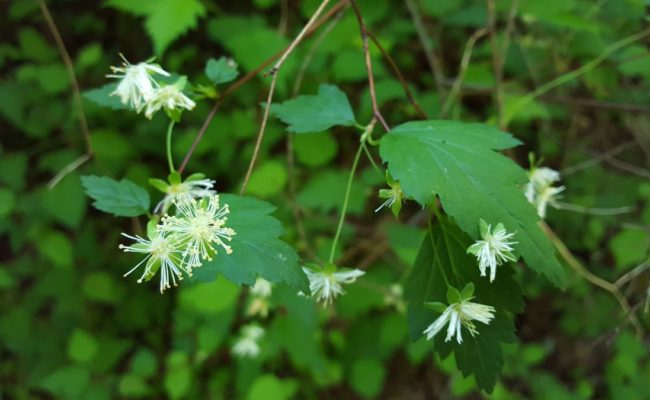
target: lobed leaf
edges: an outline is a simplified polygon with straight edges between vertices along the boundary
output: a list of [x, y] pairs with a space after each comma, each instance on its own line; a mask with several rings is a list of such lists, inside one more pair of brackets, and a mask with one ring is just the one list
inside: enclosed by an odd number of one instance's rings
[[229, 243], [234, 251], [229, 256], [221, 252], [215, 256], [212, 261], [206, 261], [201, 268], [195, 269], [195, 279], [204, 282], [214, 281], [219, 273], [237, 284], [253, 285], [258, 275], [271, 282], [281, 282], [309, 294], [309, 281], [299, 265], [299, 257], [293, 248], [279, 238], [284, 231], [280, 222], [270, 215], [276, 208], [270, 204], [263, 201], [248, 197], [242, 197], [230, 194], [220, 194], [222, 203], [230, 206], [230, 212], [226, 225], [235, 230], [236, 234]]
[[408, 322], [412, 340], [418, 339], [422, 333], [441, 313], [432, 310], [431, 302], [449, 304], [447, 297], [448, 285], [458, 288], [463, 288], [470, 283], [474, 286], [473, 302], [489, 305], [496, 309], [495, 317], [488, 326], [476, 321], [478, 335], [472, 336], [466, 328], [462, 328], [463, 343], [459, 344], [454, 340], [445, 343], [445, 329], [433, 339], [434, 348], [443, 359], [454, 352], [457, 365], [465, 376], [474, 375], [478, 386], [489, 392], [493, 389], [503, 365], [501, 343], [515, 342], [516, 338], [511, 314], [523, 311], [523, 296], [520, 288], [513, 276], [513, 269], [508, 265], [500, 266], [496, 281], [490, 283], [486, 277], [481, 277], [475, 258], [464, 251], [471, 243], [471, 239], [443, 216], [424, 238], [406, 287], [405, 296], [408, 301]]
[[238, 76], [237, 64], [225, 57], [222, 57], [217, 60], [213, 58], [209, 59], [206, 64], [205, 71], [206, 76], [215, 84], [220, 84], [230, 82]]
[[380, 152], [383, 161], [388, 163], [388, 171], [400, 183], [405, 194], [424, 206], [428, 204], [438, 195], [446, 213], [455, 219], [458, 225], [474, 239], [479, 237], [479, 220], [483, 219], [493, 225], [501, 222], [509, 232], [517, 232], [515, 250], [521, 254], [528, 266], [544, 275], [556, 285], [561, 286], [566, 274], [555, 255], [553, 246], [537, 224], [539, 219], [534, 209], [526, 200], [520, 186], [528, 180], [525, 171], [508, 158], [494, 151], [509, 148], [518, 145], [519, 141], [508, 134], [488, 125], [450, 121], [419, 121], [406, 123], [395, 128], [381, 139]]
[[148, 192], [143, 188], [128, 180], [117, 181], [107, 177], [91, 176], [82, 176], [81, 180], [87, 195], [94, 199], [93, 206], [97, 209], [118, 216], [133, 217], [149, 213], [150, 199]]
[[298, 133], [311, 133], [324, 131], [334, 126], [354, 126], [356, 122], [350, 103], [344, 92], [334, 85], [321, 84], [317, 95], [303, 95], [291, 100], [286, 101], [281, 104], [271, 104], [271, 112], [288, 125], [287, 131]]

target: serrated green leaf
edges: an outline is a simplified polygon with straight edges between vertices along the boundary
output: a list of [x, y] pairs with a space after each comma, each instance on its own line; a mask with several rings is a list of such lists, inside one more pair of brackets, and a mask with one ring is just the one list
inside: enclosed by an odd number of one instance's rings
[[425, 206], [433, 200], [434, 194], [438, 195], [446, 213], [455, 219], [459, 226], [473, 238], [478, 239], [479, 235], [478, 222], [482, 219], [491, 224], [503, 223], [507, 230], [516, 233], [515, 239], [518, 243], [514, 246], [516, 251], [521, 254], [529, 267], [543, 274], [556, 285], [561, 286], [565, 276], [563, 268], [557, 259], [552, 244], [537, 225], [539, 219], [534, 209], [526, 200], [519, 186], [527, 181], [526, 172], [509, 159], [494, 151], [517, 146], [520, 142], [508, 134], [488, 125], [450, 121], [420, 121], [406, 123], [395, 128], [381, 139], [380, 153], [392, 176], [399, 181], [405, 194]]
[[92, 176], [81, 176], [82, 184], [86, 190], [86, 194], [95, 200], [93, 206], [97, 209], [117, 216], [132, 217], [142, 215], [148, 213], [150, 205], [150, 198], [148, 192], [143, 188], [128, 180], [124, 179], [119, 182], [106, 177]]
[[209, 59], [205, 68], [205, 73], [210, 80], [215, 84], [220, 84], [229, 82], [235, 79], [238, 75], [237, 64], [225, 57], [222, 57], [217, 60], [213, 58]]
[[523, 306], [522, 292], [513, 277], [513, 270], [509, 265], [501, 266], [498, 278], [493, 283], [481, 276], [475, 259], [464, 251], [471, 240], [446, 218], [441, 218], [424, 239], [406, 287], [405, 295], [408, 302], [408, 322], [412, 340], [418, 339], [422, 333], [440, 314], [425, 306], [427, 302], [446, 302], [447, 284], [457, 287], [462, 287], [471, 282], [475, 285], [473, 302], [489, 305], [496, 309], [495, 317], [489, 325], [477, 323], [478, 335], [473, 337], [464, 327], [462, 331], [463, 341], [460, 345], [454, 340], [446, 342], [444, 333], [438, 334], [434, 339], [434, 348], [444, 360], [453, 352], [458, 366], [465, 376], [474, 375], [480, 388], [489, 392], [493, 389], [503, 364], [501, 344], [515, 341], [514, 327], [510, 313], [522, 312]]
[[253, 285], [258, 275], [271, 282], [282, 282], [306, 293], [310, 290], [307, 278], [298, 263], [299, 258], [294, 249], [286, 243], [278, 238], [283, 232], [282, 224], [275, 218], [269, 215], [276, 209], [271, 204], [253, 198], [236, 196], [229, 194], [221, 194], [222, 204], [229, 204], [230, 212], [226, 225], [235, 230], [236, 234], [229, 243], [234, 251], [230, 255], [220, 254], [214, 257], [212, 261], [206, 261], [201, 268], [195, 270], [195, 279], [204, 282], [211, 282], [220, 274], [235, 283]]
[[161, 0], [156, 2], [156, 6], [151, 9], [146, 18], [145, 26], [154, 43], [155, 54], [159, 55], [163, 53], [170, 43], [190, 29], [196, 27], [198, 18], [204, 15], [206, 11], [202, 3], [198, 0]]
[[331, 85], [321, 84], [317, 95], [303, 95], [291, 100], [286, 101], [281, 104], [273, 104], [271, 107], [271, 112], [285, 123], [289, 125], [287, 130], [295, 133], [311, 133], [324, 131], [334, 126], [354, 126], [356, 122], [352, 108], [346, 95], [338, 87]]
[[83, 92], [83, 97], [103, 107], [107, 107], [116, 110], [130, 109], [126, 104], [121, 103], [118, 96], [109, 96], [117, 87], [117, 83], [110, 83], [98, 88], [94, 89]]

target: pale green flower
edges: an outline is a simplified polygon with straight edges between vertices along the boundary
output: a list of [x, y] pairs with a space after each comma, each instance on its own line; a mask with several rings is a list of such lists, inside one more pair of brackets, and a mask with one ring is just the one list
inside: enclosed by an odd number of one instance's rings
[[450, 305], [448, 306], [438, 302], [432, 303], [424, 303], [428, 307], [442, 314], [428, 326], [423, 332], [426, 336], [427, 340], [432, 340], [447, 324], [447, 333], [445, 341], [450, 341], [455, 335], [458, 345], [462, 343], [462, 335], [461, 331], [463, 326], [469, 331], [472, 336], [478, 335], [478, 331], [473, 321], [478, 321], [484, 324], [489, 324], [494, 317], [495, 308], [491, 306], [470, 302], [474, 289], [474, 285], [470, 283], [460, 293], [454, 288], [449, 288], [447, 296]]
[[212, 260], [213, 255], [218, 254], [215, 245], [224, 249], [227, 255], [232, 253], [232, 248], [227, 244], [235, 234], [234, 230], [225, 226], [229, 212], [228, 204], [221, 206], [218, 194], [198, 200], [185, 196], [173, 202], [176, 208], [176, 216], [165, 215], [162, 219], [161, 232], [174, 237], [184, 249], [181, 254], [189, 269], [201, 266], [203, 260]]
[[133, 268], [123, 275], [127, 276], [144, 264], [144, 270], [138, 281], [139, 284], [144, 280], [150, 280], [159, 269], [160, 273], [160, 293], [171, 287], [170, 283], [177, 287], [177, 281], [183, 280], [183, 272], [191, 276], [191, 270], [184, 264], [179, 247], [179, 243], [172, 237], [157, 231], [154, 226], [149, 228], [149, 239], [145, 239], [139, 236], [133, 236], [123, 233], [122, 235], [136, 242], [128, 246], [120, 244], [119, 248], [127, 252], [140, 253], [146, 256]]
[[517, 261], [513, 253], [513, 245], [517, 243], [511, 240], [514, 236], [514, 233], [509, 233], [501, 223], [497, 224], [492, 230], [491, 226], [481, 219], [480, 222], [480, 234], [482, 239], [477, 241], [467, 249], [468, 253], [475, 255], [479, 263], [479, 268], [482, 276], [486, 276], [486, 270], [490, 268], [490, 282], [495, 280], [497, 266], [509, 261]]
[[302, 267], [309, 280], [311, 292], [318, 302], [322, 302], [324, 307], [331, 304], [336, 297], [345, 293], [341, 285], [355, 282], [357, 278], [365, 274], [365, 272], [359, 269], [339, 270], [333, 265], [328, 265], [323, 268], [310, 268]]
[[256, 325], [250, 324], [252, 325], [247, 325], [242, 328], [241, 334], [233, 346], [231, 350], [234, 355], [241, 357], [247, 357], [254, 358], [258, 356], [260, 352], [259, 340], [263, 337], [265, 333], [264, 329]]

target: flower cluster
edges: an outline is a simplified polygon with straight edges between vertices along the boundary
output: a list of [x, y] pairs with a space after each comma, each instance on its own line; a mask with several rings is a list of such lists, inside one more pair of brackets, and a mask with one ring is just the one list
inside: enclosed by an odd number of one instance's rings
[[302, 267], [309, 280], [310, 290], [312, 294], [318, 302], [322, 302], [324, 307], [332, 304], [334, 299], [345, 292], [340, 284], [349, 284], [355, 282], [357, 278], [365, 274], [365, 271], [357, 269], [343, 270], [339, 270], [332, 264], [328, 264], [323, 268], [319, 268], [313, 264], [308, 267]]
[[538, 167], [532, 166], [529, 175], [529, 181], [524, 187], [524, 193], [528, 201], [535, 206], [538, 214], [541, 218], [545, 218], [547, 205], [557, 206], [557, 199], [560, 193], [565, 190], [565, 186], [553, 186], [555, 183], [560, 181], [560, 175], [558, 171], [545, 167]]
[[447, 294], [448, 306], [440, 302], [425, 303], [426, 306], [442, 314], [437, 318], [422, 332], [426, 335], [427, 340], [431, 340], [447, 325], [447, 334], [445, 340], [446, 342], [455, 337], [458, 344], [462, 344], [462, 327], [465, 327], [473, 337], [478, 334], [478, 330], [473, 321], [478, 321], [484, 324], [489, 324], [494, 317], [495, 311], [494, 307], [482, 304], [471, 302], [473, 298], [474, 285], [469, 282], [461, 292], [450, 286]]
[[479, 263], [479, 269], [482, 276], [486, 276], [486, 270], [490, 268], [490, 282], [493, 282], [496, 276], [496, 272], [497, 266], [509, 261], [517, 261], [513, 253], [513, 245], [517, 243], [510, 240], [514, 237], [514, 233], [509, 233], [501, 223], [497, 224], [492, 230], [492, 226], [481, 219], [479, 223], [480, 227], [480, 234], [482, 239], [477, 241], [467, 249], [468, 253], [475, 255]]
[[232, 247], [227, 244], [235, 234], [234, 230], [226, 226], [227, 216], [230, 212], [227, 204], [222, 206], [218, 195], [214, 195], [198, 200], [189, 196], [182, 196], [172, 201], [176, 211], [174, 216], [167, 215], [163, 216], [160, 223], [151, 222], [148, 227], [148, 240], [137, 236], [123, 235], [137, 242], [128, 246], [119, 245], [126, 252], [135, 252], [145, 254], [145, 258], [132, 269], [124, 275], [127, 276], [145, 263], [145, 269], [137, 283], [150, 280], [160, 269], [160, 289], [161, 293], [172, 285], [176, 286], [178, 281], [182, 280], [184, 274], [191, 276], [193, 268], [199, 268], [205, 260], [211, 260], [218, 252], [219, 247], [228, 254], [232, 254]]
[[117, 87], [110, 95], [119, 97], [121, 103], [133, 109], [138, 113], [145, 109], [145, 116], [150, 119], [157, 111], [164, 109], [168, 114], [183, 109], [192, 110], [197, 104], [182, 92], [186, 84], [186, 79], [182, 77], [172, 84], [161, 84], [155, 76], [170, 77], [170, 73], [164, 70], [160, 65], [152, 63], [152, 59], [132, 65], [124, 56], [120, 54], [123, 62], [121, 67], [111, 67], [112, 73], [106, 77], [120, 79]]

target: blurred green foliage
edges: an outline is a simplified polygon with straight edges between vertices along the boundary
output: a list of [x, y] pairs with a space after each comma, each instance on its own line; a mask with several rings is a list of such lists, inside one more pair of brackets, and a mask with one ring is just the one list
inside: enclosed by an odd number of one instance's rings
[[[77, 0], [47, 2], [68, 51], [82, 92], [95, 155], [50, 189], [48, 181], [85, 152], [67, 70], [36, 0], [1, 1], [0, 102], [0, 396], [10, 398], [110, 399], [121, 398], [301, 399], [306, 398], [481, 398], [475, 379], [462, 377], [453, 354], [442, 361], [432, 354], [432, 343], [409, 338], [402, 292], [427, 227], [418, 204], [407, 202], [398, 221], [388, 212], [372, 213], [381, 202], [375, 194], [385, 181], [365, 159], [353, 186], [348, 218], [342, 234], [342, 266], [365, 268], [368, 273], [329, 309], [323, 309], [285, 285], [274, 285], [267, 319], [245, 314], [252, 299], [242, 288], [222, 278], [210, 283], [185, 284], [160, 296], [156, 287], [121, 278], [134, 261], [117, 249], [121, 233], [139, 229], [136, 219], [115, 219], [91, 208], [79, 175], [106, 175], [147, 187], [153, 203], [161, 196], [146, 183], [149, 176], [166, 177], [164, 150], [165, 117], [148, 120], [127, 112], [99, 107], [91, 98], [105, 98], [107, 66], [119, 64], [118, 52], [137, 62], [157, 55], [157, 61], [187, 76], [196, 86], [235, 78], [222, 57], [234, 58], [243, 76], [289, 44], [320, 2], [316, 1], [256, 0], [249, 2], [187, 0], [86, 2]], [[547, 221], [590, 272], [618, 285], [647, 332], [648, 253], [650, 246], [650, 52], [646, 38], [611, 54], [597, 67], [528, 103], [514, 116], [509, 130], [526, 145], [508, 155], [525, 166], [528, 150], [545, 157], [545, 163], [563, 172], [564, 201], [583, 211], [550, 210]], [[517, 268], [514, 275], [525, 293], [526, 309], [515, 321], [520, 342], [504, 346], [504, 371], [490, 399], [650, 399], [648, 336], [637, 337], [614, 298], [567, 268], [569, 280], [564, 292], [553, 287], [530, 270]], [[273, 203], [287, 231], [283, 237], [306, 259], [327, 258], [358, 136], [345, 134], [349, 127], [302, 126], [315, 134], [294, 136], [295, 166], [288, 168], [284, 124], [271, 118], [248, 193]], [[515, 10], [503, 81], [506, 114], [530, 91], [597, 58], [612, 43], [648, 27], [646, 0], [520, 0]], [[484, 0], [415, 0], [445, 79], [438, 91], [410, 13], [402, 1], [358, 1], [369, 28], [399, 66], [416, 98], [430, 118], [436, 118], [458, 70], [465, 44], [474, 31], [486, 26], [488, 11]], [[355, 114], [341, 125], [364, 124], [373, 116], [360, 36], [355, 16], [348, 7], [298, 47], [279, 73], [276, 103], [335, 84], [347, 94]], [[202, 172], [216, 180], [219, 191], [237, 191], [251, 157], [269, 81], [261, 73], [229, 96], [208, 128], [187, 169]], [[466, 121], [493, 121], [497, 113], [490, 41], [486, 36], [475, 44], [460, 95], [449, 116]], [[370, 45], [378, 102], [392, 127], [418, 117], [381, 53]], [[254, 319], [266, 328], [257, 359], [236, 358], [229, 351], [242, 325]], [[212, 106], [206, 99], [177, 126], [173, 154], [182, 159]], [[504, 43], [512, 1], [496, 0], [498, 43]], [[599, 210], [630, 206], [633, 211], [613, 216]]]

